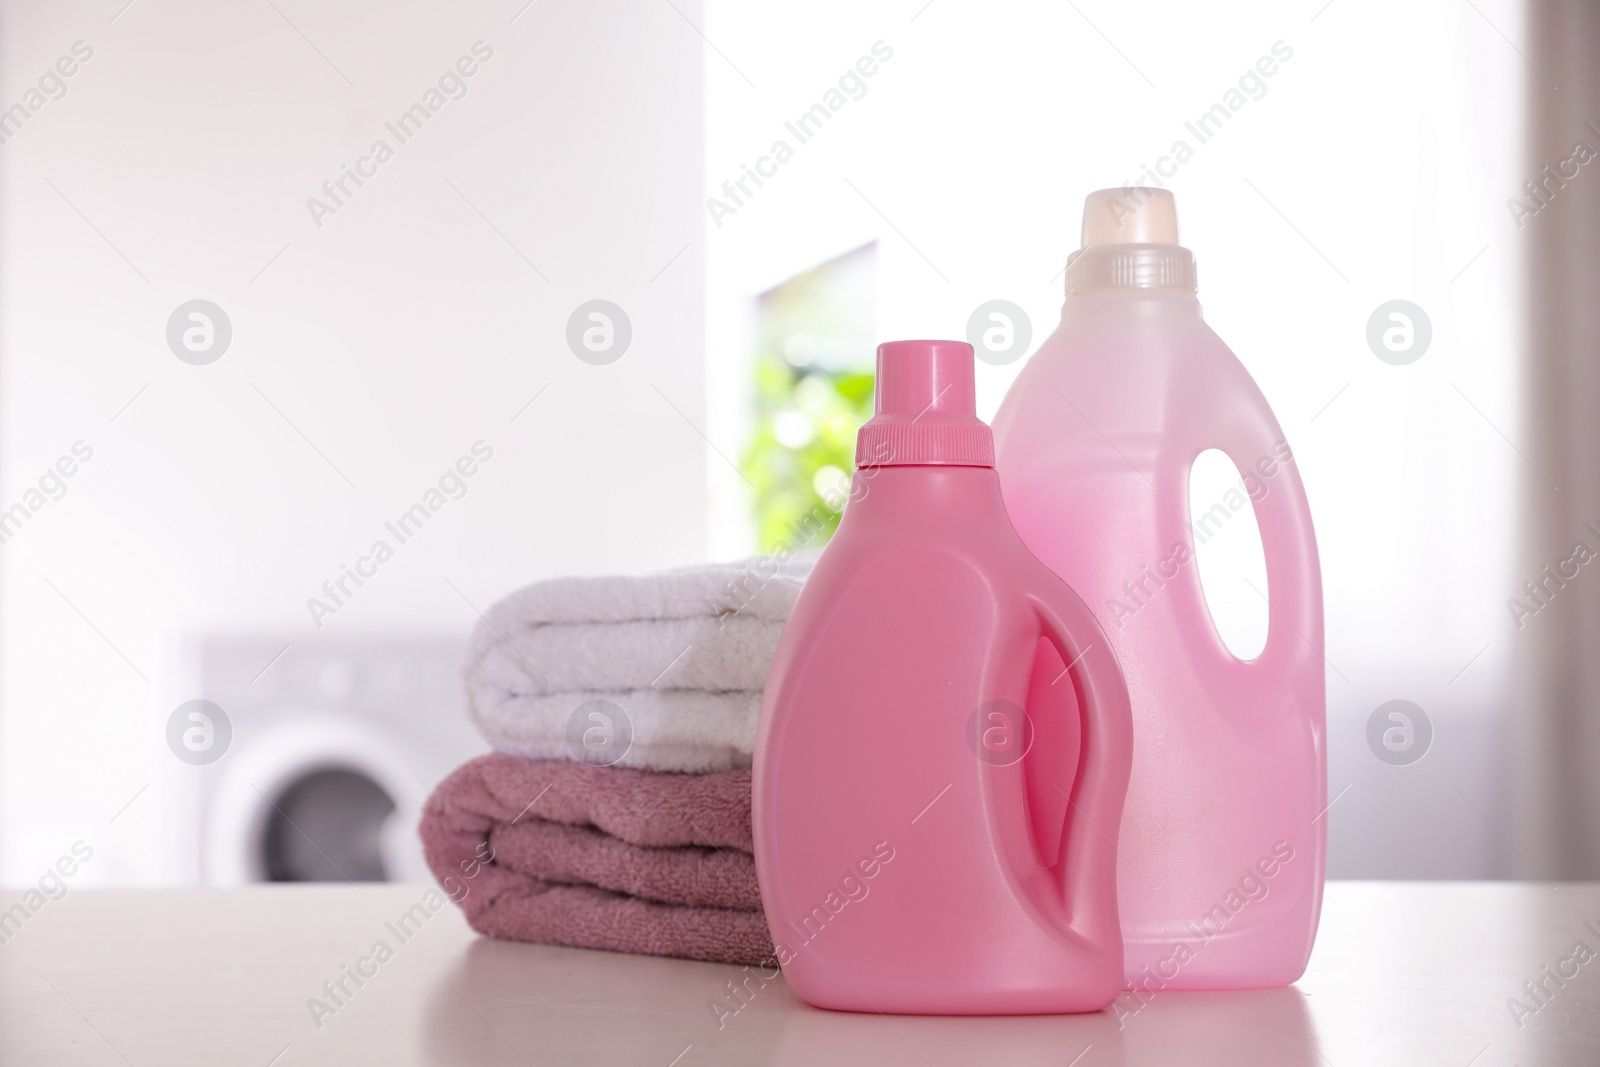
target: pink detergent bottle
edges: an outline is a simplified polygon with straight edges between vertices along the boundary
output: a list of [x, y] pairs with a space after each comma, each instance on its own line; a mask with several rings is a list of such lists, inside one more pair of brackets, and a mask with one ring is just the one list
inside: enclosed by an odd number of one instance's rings
[[1127, 692], [1107, 640], [1081, 599], [1022, 546], [1003, 509], [990, 429], [975, 416], [973, 349], [957, 341], [899, 341], [878, 347], [876, 414], [861, 430], [849, 505], [786, 624], [766, 688], [754, 761], [754, 832], [758, 879], [779, 962], [793, 990], [815, 1006], [853, 1011], [940, 1014], [1058, 1013], [1101, 1010], [1121, 991], [1123, 964], [1115, 885], [1115, 843], [1132, 742]]
[[[1085, 203], [1082, 249], [1069, 260], [1063, 319], [1014, 382], [995, 419], [999, 471], [1009, 514], [1027, 546], [1088, 601], [1113, 645], [1131, 692], [1134, 717], [1134, 764], [1122, 823], [1118, 884], [1128, 986], [1134, 990], [1234, 988], [1285, 985], [1303, 974], [1316, 932], [1324, 877], [1326, 780], [1322, 598], [1318, 555], [1305, 493], [1283, 434], [1262, 394], [1238, 360], [1202, 320], [1192, 255], [1178, 245], [1174, 198], [1164, 189], [1096, 191]], [[1223, 451], [1243, 475], [1243, 488], [1223, 510], [1253, 505], [1264, 547], [1270, 620], [1264, 649], [1250, 662], [1234, 658], [1216, 633], [1197, 574], [1193, 550], [1226, 514], [1189, 515], [1189, 473], [1198, 454], [1212, 447]]]

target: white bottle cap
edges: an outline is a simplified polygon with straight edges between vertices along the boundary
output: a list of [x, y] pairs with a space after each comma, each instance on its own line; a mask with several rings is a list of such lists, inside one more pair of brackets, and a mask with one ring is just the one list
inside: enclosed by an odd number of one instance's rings
[[1082, 246], [1129, 244], [1155, 244], [1178, 245], [1178, 235], [1174, 197], [1169, 190], [1146, 187], [1130, 187], [1098, 190], [1086, 196], [1082, 227]]
[[1095, 191], [1085, 198], [1082, 228], [1082, 247], [1068, 258], [1066, 286], [1068, 294], [1104, 289], [1175, 289], [1195, 292], [1198, 286], [1193, 254], [1179, 246], [1174, 195], [1164, 188], [1128, 187]]

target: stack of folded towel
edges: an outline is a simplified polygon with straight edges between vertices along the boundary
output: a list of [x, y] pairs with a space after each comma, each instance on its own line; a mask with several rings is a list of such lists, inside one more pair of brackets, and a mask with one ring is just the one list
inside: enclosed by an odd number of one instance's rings
[[757, 888], [752, 851], [750, 766], [763, 685], [782, 630], [813, 556], [704, 566], [652, 576], [551, 580], [520, 589], [491, 608], [472, 634], [464, 668], [469, 713], [496, 751], [462, 766], [441, 784], [425, 806], [420, 832], [430, 867], [476, 929], [487, 936], [737, 963], [760, 963], [774, 955]]

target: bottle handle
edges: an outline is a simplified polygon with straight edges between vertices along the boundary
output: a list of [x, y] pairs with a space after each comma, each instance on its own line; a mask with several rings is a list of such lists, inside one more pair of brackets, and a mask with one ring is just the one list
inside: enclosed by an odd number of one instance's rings
[[1041, 633], [1055, 645], [1072, 678], [1078, 698], [1081, 735], [1077, 773], [1073, 781], [1058, 868], [1069, 927], [1080, 936], [1097, 944], [1109, 936], [1120, 946], [1116, 883], [1118, 860], [1116, 844], [1131, 767], [1133, 738], [1131, 704], [1124, 677], [1108, 640], [1089, 608], [1071, 589], [1061, 584], [1057, 595], [1027, 594], [1040, 622]]
[[1269, 616], [1266, 643], [1255, 660], [1240, 661], [1226, 648], [1216, 630], [1193, 560], [1188, 569], [1195, 572], [1177, 590], [1189, 623], [1184, 630], [1210, 638], [1202, 652], [1222, 664], [1222, 668], [1287, 680], [1294, 676], [1294, 668], [1308, 656], [1317, 661], [1319, 684], [1324, 656], [1324, 634], [1320, 568], [1308, 502], [1293, 454], [1275, 418], [1254, 412], [1239, 412], [1235, 418], [1221, 420], [1209, 439], [1192, 441], [1177, 453], [1182, 462], [1181, 477], [1173, 481], [1185, 490], [1165, 506], [1178, 508], [1175, 525], [1183, 531], [1191, 557], [1197, 548], [1193, 516], [1189, 513], [1189, 478], [1196, 458], [1208, 448], [1220, 448], [1243, 477], [1260, 533], [1267, 574], [1267, 589], [1255, 591], [1265, 599]]

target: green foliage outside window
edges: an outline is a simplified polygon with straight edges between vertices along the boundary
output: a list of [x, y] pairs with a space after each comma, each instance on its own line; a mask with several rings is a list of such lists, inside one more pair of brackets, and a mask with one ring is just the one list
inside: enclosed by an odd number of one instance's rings
[[758, 345], [754, 360], [754, 427], [740, 467], [755, 489], [755, 515], [758, 550], [766, 554], [784, 547], [794, 551], [820, 548], [836, 529], [854, 465], [856, 431], [873, 413], [874, 245], [870, 244], [784, 282], [758, 298]]
[[801, 371], [782, 359], [762, 359], [756, 369], [757, 421], [752, 443], [745, 457], [744, 469], [756, 488], [758, 550], [769, 553], [784, 545], [793, 550], [821, 547], [837, 527], [840, 514], [832, 509], [841, 505], [854, 464], [856, 431], [872, 412], [873, 374], [858, 372]]

